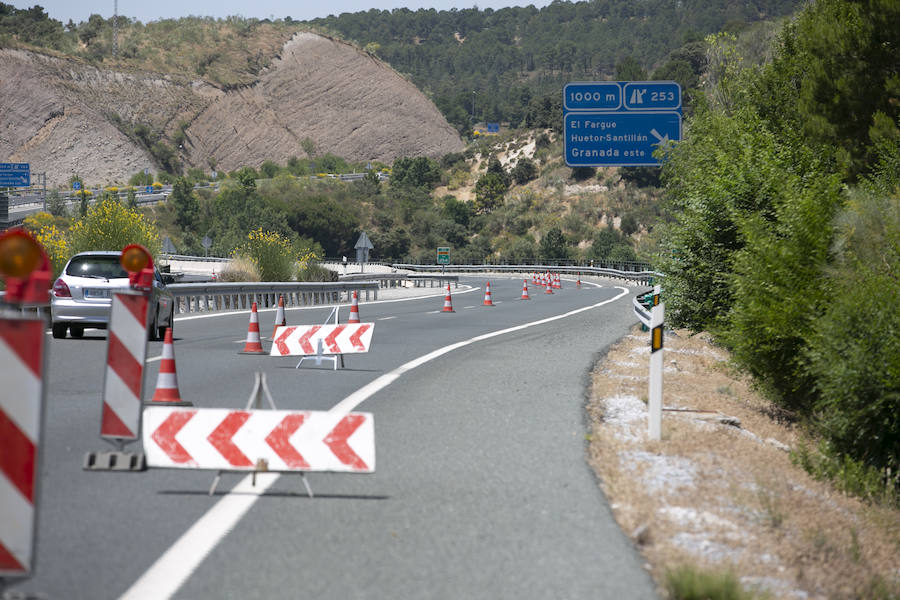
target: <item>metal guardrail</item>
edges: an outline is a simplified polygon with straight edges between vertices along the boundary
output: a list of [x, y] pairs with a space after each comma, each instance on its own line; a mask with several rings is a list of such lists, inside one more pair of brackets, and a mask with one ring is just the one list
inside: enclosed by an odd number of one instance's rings
[[[590, 275], [622, 279], [639, 283], [649, 284], [656, 278], [662, 277], [660, 273], [647, 270], [636, 271], [595, 267], [575, 266], [549, 266], [527, 265], [488, 265], [448, 265], [444, 267], [445, 271], [465, 273], [470, 272], [514, 272], [529, 273], [550, 270], [558, 273]], [[439, 268], [433, 265], [393, 264], [394, 268], [416, 271], [433, 271]]]
[[261, 308], [277, 306], [278, 297], [283, 296], [286, 307], [335, 304], [343, 301], [350, 302], [352, 292], [356, 291], [364, 296], [364, 301], [376, 300], [380, 283], [371, 280], [359, 282], [331, 282], [325, 283], [311, 282], [258, 282], [225, 283], [217, 282], [172, 284], [166, 287], [176, 298], [175, 314], [237, 310], [249, 310], [254, 301]]
[[633, 309], [635, 314], [642, 324], [649, 328], [651, 321], [651, 314], [649, 309], [645, 307], [641, 301], [647, 294], [647, 292], [643, 292], [633, 297]]
[[413, 282], [414, 287], [424, 287], [427, 282], [429, 287], [434, 287], [435, 281], [439, 287], [443, 287], [444, 282], [453, 283], [454, 287], [458, 287], [459, 275], [425, 274], [391, 273], [387, 274], [383, 273], [376, 273], [370, 274], [362, 273], [360, 274], [352, 274], [340, 276], [340, 281], [378, 281], [382, 288], [393, 287], [400, 287], [406, 282]]

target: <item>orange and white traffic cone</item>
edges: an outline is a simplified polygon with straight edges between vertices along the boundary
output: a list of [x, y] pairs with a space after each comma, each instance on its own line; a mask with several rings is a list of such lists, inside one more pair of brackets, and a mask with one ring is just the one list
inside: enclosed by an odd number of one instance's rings
[[278, 327], [286, 326], [285, 309], [284, 300], [283, 295], [279, 295], [279, 297], [273, 330], [272, 335], [272, 339], [275, 339], [276, 332]]
[[580, 274], [579, 272], [576, 283], [576, 287], [577, 289], [581, 289], [582, 287], [582, 283], [580, 278]]
[[494, 306], [492, 299], [490, 287], [490, 282], [486, 282], [485, 294], [483, 304], [483, 306]]
[[178, 387], [174, 351], [172, 327], [168, 327], [165, 333], [161, 362], [155, 392], [149, 404], [163, 404], [169, 406], [194, 406], [191, 402], [182, 401]]
[[562, 289], [561, 278], [560, 274], [557, 273], [556, 275], [555, 273], [553, 285], [555, 289]]
[[448, 282], [447, 287], [446, 294], [443, 308], [441, 312], [449, 313], [455, 312], [452, 306], [450, 286]]
[[545, 294], [552, 294], [555, 292], [553, 292], [551, 283], [548, 281], [546, 284], [545, 290]]
[[257, 307], [257, 303], [253, 302], [251, 306], [251, 312], [246, 341], [243, 350], [238, 354], [266, 354], [262, 347], [261, 342], [259, 325]]
[[530, 299], [528, 291], [527, 280], [523, 280], [523, 287], [522, 294], [520, 299], [523, 300], [528, 300]]
[[358, 294], [355, 289], [352, 293], [352, 298], [350, 311], [350, 315], [348, 320], [348, 324], [360, 323], [358, 304]]

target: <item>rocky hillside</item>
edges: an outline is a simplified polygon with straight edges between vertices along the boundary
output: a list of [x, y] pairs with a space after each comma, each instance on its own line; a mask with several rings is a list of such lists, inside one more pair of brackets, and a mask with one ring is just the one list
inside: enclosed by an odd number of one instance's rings
[[399, 156], [438, 156], [463, 149], [462, 141], [431, 102], [411, 84], [384, 63], [349, 44], [304, 31], [287, 40], [280, 55], [251, 85], [224, 90], [207, 82], [154, 73], [101, 70], [79, 61], [12, 49], [0, 51], [0, 161], [30, 162], [34, 173], [46, 171], [49, 185], [65, 184], [74, 173], [91, 183], [125, 182], [131, 174], [147, 168], [154, 172], [160, 167], [134, 130], [139, 124], [163, 134], [162, 141], [175, 146], [178, 131], [185, 132], [177, 156], [186, 167], [228, 170], [244, 165], [259, 166], [265, 159], [283, 163], [292, 156], [307, 157], [301, 142], [311, 140], [317, 153], [331, 153], [353, 161], [390, 161]]

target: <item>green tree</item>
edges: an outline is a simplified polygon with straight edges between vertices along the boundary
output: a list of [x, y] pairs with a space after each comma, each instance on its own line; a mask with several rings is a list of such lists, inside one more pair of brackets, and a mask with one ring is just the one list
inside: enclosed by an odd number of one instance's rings
[[539, 249], [539, 254], [542, 259], [547, 260], [567, 260], [569, 257], [569, 246], [567, 238], [558, 227], [554, 227], [545, 233], [540, 242]]
[[436, 162], [432, 159], [425, 157], [400, 157], [393, 162], [391, 180], [391, 186], [410, 186], [431, 189], [440, 181], [440, 171]]
[[503, 176], [496, 173], [486, 173], [476, 182], [475, 189], [476, 196], [475, 205], [476, 212], [483, 214], [489, 214], [495, 209], [503, 203], [503, 197], [507, 190], [507, 186]]
[[199, 216], [199, 203], [194, 193], [193, 188], [189, 181], [183, 177], [179, 177], [173, 185], [172, 191], [168, 199], [173, 205], [176, 213], [175, 223], [185, 230], [191, 230], [196, 228]]
[[515, 166], [510, 173], [514, 181], [519, 185], [523, 185], [534, 179], [538, 176], [538, 171], [534, 162], [530, 158], [524, 157], [518, 160]]

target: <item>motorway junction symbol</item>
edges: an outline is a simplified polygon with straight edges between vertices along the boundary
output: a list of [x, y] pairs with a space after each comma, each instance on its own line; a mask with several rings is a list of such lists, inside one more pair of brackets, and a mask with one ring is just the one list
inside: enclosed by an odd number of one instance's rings
[[649, 81], [645, 82], [593, 82], [571, 83], [564, 87], [564, 153], [567, 166], [658, 166], [659, 162], [652, 154], [657, 148], [681, 139], [681, 89], [676, 81]]

